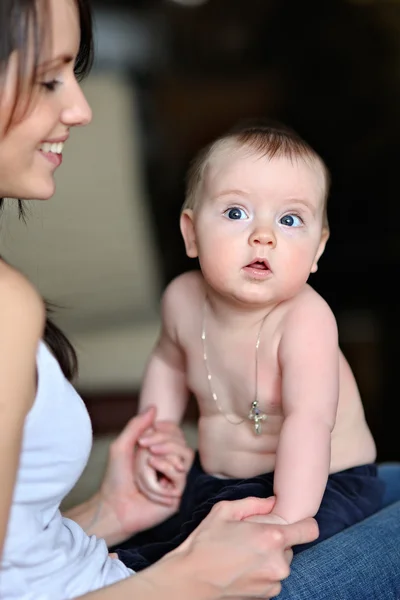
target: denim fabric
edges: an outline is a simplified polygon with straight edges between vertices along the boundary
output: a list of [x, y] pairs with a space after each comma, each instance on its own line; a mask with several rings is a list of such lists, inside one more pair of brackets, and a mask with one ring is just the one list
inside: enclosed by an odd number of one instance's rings
[[393, 463], [382, 463], [378, 468], [378, 474], [380, 479], [384, 481], [385, 487], [385, 491], [383, 499], [383, 506], [386, 506], [400, 500], [400, 463], [391, 462]]
[[400, 600], [400, 464], [390, 464], [379, 466], [379, 475], [386, 485], [386, 502], [397, 501], [378, 513], [323, 542], [295, 556], [292, 564], [290, 577], [282, 583], [282, 590], [275, 600]]

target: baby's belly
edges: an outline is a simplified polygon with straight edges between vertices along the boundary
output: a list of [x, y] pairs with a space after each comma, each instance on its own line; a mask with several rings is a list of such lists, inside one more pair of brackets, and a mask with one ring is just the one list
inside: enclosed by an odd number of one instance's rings
[[246, 421], [237, 425], [230, 424], [222, 415], [214, 415], [206, 417], [202, 417], [199, 421], [199, 450], [202, 466], [207, 473], [223, 478], [247, 478], [273, 471], [275, 466], [275, 458], [278, 439], [278, 434], [281, 424], [281, 417], [270, 417], [268, 427], [263, 423], [264, 432], [256, 436], [253, 423]]
[[[265, 473], [272, 472], [275, 468], [276, 454], [283, 418], [279, 416], [270, 416], [267, 423], [262, 423], [262, 435], [256, 435], [254, 431], [254, 424], [246, 421], [237, 425], [230, 424], [220, 413], [205, 417], [201, 417], [199, 421], [199, 450], [202, 466], [207, 473], [223, 478], [249, 478]], [[332, 434], [330, 474], [352, 467], [372, 462], [376, 459], [376, 450], [373, 438], [365, 422], [360, 417], [351, 419], [349, 414], [347, 420], [340, 419]]]
[[351, 467], [367, 464], [375, 461], [376, 457], [376, 446], [370, 431], [364, 421], [360, 419], [353, 422], [343, 423], [339, 423], [332, 433], [331, 456], [331, 466], [330, 473], [341, 471]]

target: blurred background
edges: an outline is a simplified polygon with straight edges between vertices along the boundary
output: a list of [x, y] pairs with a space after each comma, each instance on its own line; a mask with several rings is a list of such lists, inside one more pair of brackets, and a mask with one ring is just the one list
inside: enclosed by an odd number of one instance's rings
[[[189, 161], [200, 147], [244, 117], [278, 118], [294, 128], [321, 153], [332, 173], [333, 185], [329, 205], [331, 237], [317, 273], [310, 278], [311, 285], [329, 302], [338, 320], [341, 345], [357, 377], [368, 420], [377, 443], [379, 460], [400, 459], [400, 448], [397, 419], [400, 324], [400, 307], [395, 283], [400, 274], [400, 141], [400, 0], [374, 0], [94, 0], [97, 56], [94, 70], [83, 86], [95, 112], [92, 126], [75, 132], [65, 148], [63, 169], [59, 170], [57, 196], [49, 203], [33, 203], [26, 227], [10, 209], [2, 226], [2, 254], [28, 274], [47, 298], [57, 305], [55, 318], [76, 344], [82, 367], [77, 383], [92, 416], [96, 439], [115, 434], [135, 411], [143, 368], [159, 331], [158, 304], [162, 290], [173, 277], [195, 266], [186, 258], [179, 230], [179, 214], [184, 192], [184, 177]], [[187, 424], [196, 417], [195, 409], [188, 407]]]

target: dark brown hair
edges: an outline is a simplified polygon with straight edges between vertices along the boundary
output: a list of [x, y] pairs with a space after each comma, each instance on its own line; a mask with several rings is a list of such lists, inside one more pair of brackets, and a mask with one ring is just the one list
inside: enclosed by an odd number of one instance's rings
[[[49, 14], [48, 0], [0, 0], [0, 78], [6, 71], [10, 56], [14, 51], [18, 51], [18, 71], [16, 87], [15, 101], [8, 123], [2, 123], [2, 131], [7, 131], [18, 109], [18, 118], [22, 118], [30, 105], [30, 98], [33, 102], [33, 87], [37, 77], [37, 71], [43, 47], [49, 38], [49, 27], [48, 20]], [[65, 376], [70, 380], [76, 375], [78, 366], [77, 355], [71, 343], [58, 327], [50, 320], [49, 315], [53, 310], [51, 305], [47, 302], [47, 317], [44, 335], [44, 339], [56, 357]], [[93, 41], [91, 9], [88, 0], [75, 0], [79, 13], [81, 33], [80, 46], [75, 65], [76, 78], [81, 79], [89, 73], [93, 60]], [[32, 93], [24, 95], [28, 100], [22, 108], [19, 104], [23, 90]], [[20, 217], [25, 218], [23, 203], [18, 199]], [[32, 50], [29, 40], [33, 40], [33, 65], [30, 64]], [[0, 198], [0, 212], [3, 208], [4, 200]]]
[[186, 191], [185, 200], [182, 210], [190, 208], [196, 210], [199, 200], [199, 190], [203, 181], [205, 171], [207, 166], [215, 153], [226, 145], [231, 144], [232, 150], [236, 147], [246, 147], [258, 154], [265, 156], [271, 159], [275, 157], [284, 157], [292, 160], [300, 159], [318, 163], [321, 167], [325, 180], [324, 211], [324, 227], [329, 228], [327, 214], [327, 202], [330, 186], [330, 173], [324, 162], [314, 149], [293, 130], [285, 125], [277, 122], [262, 120], [241, 122], [202, 149], [193, 160], [189, 168], [186, 181]]

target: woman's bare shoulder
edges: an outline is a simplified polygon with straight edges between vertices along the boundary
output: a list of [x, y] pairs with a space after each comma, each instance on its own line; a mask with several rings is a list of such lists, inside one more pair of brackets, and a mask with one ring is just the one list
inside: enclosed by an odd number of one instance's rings
[[21, 425], [34, 400], [36, 388], [36, 355], [39, 342], [43, 335], [45, 319], [45, 307], [39, 293], [24, 275], [6, 263], [0, 260], [0, 394], [1, 430], [4, 438], [4, 428], [12, 430], [16, 433], [15, 427], [18, 419]]
[[23, 274], [0, 259], [0, 341], [3, 333], [8, 329], [12, 327], [18, 330], [21, 326], [26, 329], [28, 335], [39, 334], [39, 338], [44, 327], [45, 319], [45, 308], [44, 303], [40, 295], [36, 289]]

